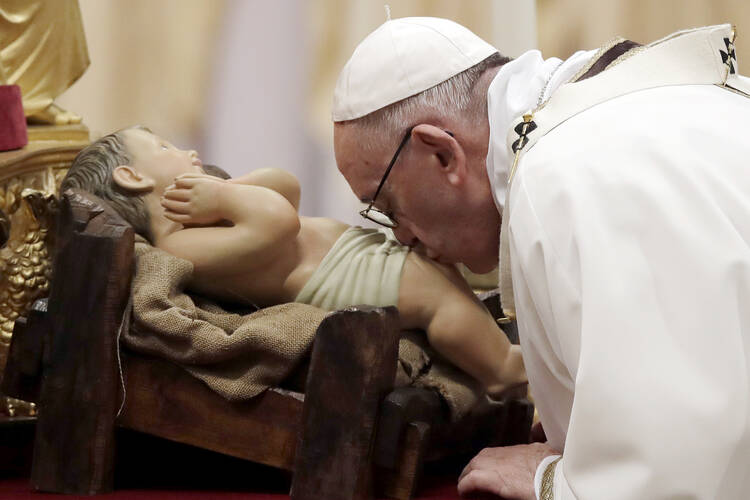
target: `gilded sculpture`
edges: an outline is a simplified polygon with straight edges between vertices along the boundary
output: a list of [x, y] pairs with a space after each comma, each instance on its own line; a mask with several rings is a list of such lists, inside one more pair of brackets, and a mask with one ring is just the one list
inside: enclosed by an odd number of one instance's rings
[[[51, 271], [50, 238], [54, 235], [51, 231], [57, 202], [54, 193], [54, 186], [38, 186], [44, 177], [37, 174], [29, 174], [19, 178], [14, 178], [0, 187], [0, 211], [10, 214], [3, 219], [3, 227], [8, 227], [7, 245], [0, 249], [0, 373], [4, 371], [15, 320], [26, 313], [35, 300], [48, 294]], [[4, 398], [0, 403], [0, 415], [12, 416], [35, 414], [33, 405], [10, 398]], [[27, 183], [43, 189], [24, 188]]]
[[60, 125], [80, 123], [81, 117], [56, 105], [54, 99], [74, 83], [88, 67], [89, 59], [79, 6], [77, 0], [3, 0], [0, 6], [0, 85], [20, 85], [25, 115], [29, 123]]

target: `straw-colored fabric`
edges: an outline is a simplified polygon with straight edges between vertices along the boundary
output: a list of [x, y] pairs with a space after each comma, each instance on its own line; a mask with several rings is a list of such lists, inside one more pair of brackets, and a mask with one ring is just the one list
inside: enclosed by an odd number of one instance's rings
[[131, 328], [122, 334], [124, 343], [132, 349], [172, 361], [180, 365], [226, 399], [239, 400], [251, 398], [271, 386], [275, 386], [284, 380], [309, 351], [316, 329], [327, 313], [310, 305], [292, 303], [270, 307], [245, 315], [229, 313], [209, 301], [188, 296], [183, 291], [192, 273], [193, 264], [152, 247], [141, 240], [136, 243], [136, 270], [131, 289], [133, 306]]

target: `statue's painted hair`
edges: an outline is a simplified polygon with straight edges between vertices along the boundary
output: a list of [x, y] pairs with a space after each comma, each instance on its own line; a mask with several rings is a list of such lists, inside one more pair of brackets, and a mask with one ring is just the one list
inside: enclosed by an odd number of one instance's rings
[[73, 188], [80, 189], [95, 195], [109, 203], [117, 213], [133, 227], [134, 231], [153, 243], [149, 214], [144, 198], [139, 194], [133, 194], [121, 188], [113, 181], [113, 170], [120, 165], [130, 165], [132, 158], [125, 145], [123, 132], [127, 130], [138, 129], [151, 132], [147, 127], [135, 126], [112, 133], [99, 139], [82, 150], [75, 158], [61, 185], [60, 192]]

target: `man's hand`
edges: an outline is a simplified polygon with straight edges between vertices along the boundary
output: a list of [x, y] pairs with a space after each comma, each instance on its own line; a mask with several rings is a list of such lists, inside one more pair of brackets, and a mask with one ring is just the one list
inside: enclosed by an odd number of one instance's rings
[[224, 187], [225, 181], [213, 176], [198, 174], [185, 174], [175, 178], [175, 182], [167, 188], [161, 200], [161, 204], [165, 210], [165, 217], [173, 221], [186, 225], [209, 225], [218, 223], [223, 219], [220, 209], [221, 192]]
[[544, 443], [531, 443], [533, 444], [491, 448], [485, 448], [465, 467], [458, 481], [458, 493], [463, 496], [477, 494], [490, 493], [507, 500], [535, 500], [534, 479], [537, 468], [542, 461], [547, 456], [559, 453]]

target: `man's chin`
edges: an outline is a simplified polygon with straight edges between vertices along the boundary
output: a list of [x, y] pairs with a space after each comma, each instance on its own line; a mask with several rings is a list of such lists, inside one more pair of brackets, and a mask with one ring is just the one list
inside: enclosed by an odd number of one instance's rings
[[492, 271], [497, 268], [498, 264], [498, 259], [495, 255], [494, 258], [483, 259], [470, 262], [464, 262], [464, 265], [475, 274], [484, 274]]

